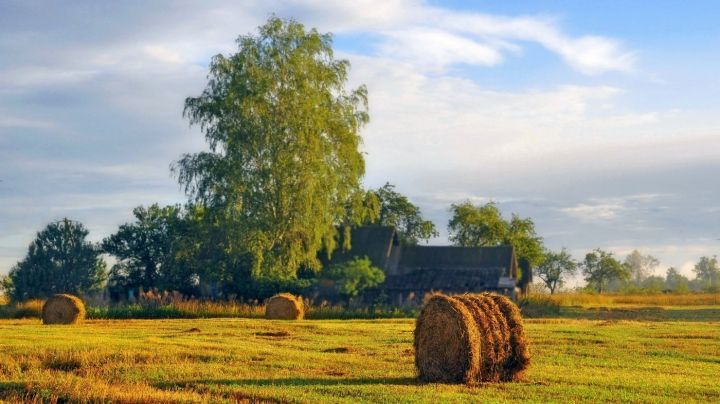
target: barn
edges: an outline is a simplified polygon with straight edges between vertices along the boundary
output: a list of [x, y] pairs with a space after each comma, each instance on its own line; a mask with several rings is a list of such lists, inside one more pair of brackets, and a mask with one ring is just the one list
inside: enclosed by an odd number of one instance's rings
[[437, 291], [448, 293], [455, 293], [492, 291], [506, 295], [514, 299], [519, 292], [518, 263], [513, 247], [508, 245], [485, 247], [425, 246], [427, 245], [402, 246], [394, 228], [383, 226], [365, 226], [351, 230], [350, 250], [337, 250], [325, 264], [341, 263], [357, 257], [368, 257], [376, 267], [382, 268], [386, 275], [386, 279], [378, 292], [383, 293], [395, 304], [420, 303], [426, 293]]

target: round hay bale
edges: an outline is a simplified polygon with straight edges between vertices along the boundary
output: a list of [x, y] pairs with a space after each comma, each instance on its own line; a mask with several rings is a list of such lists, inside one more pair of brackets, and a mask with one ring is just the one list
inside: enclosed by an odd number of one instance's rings
[[495, 332], [486, 314], [480, 306], [480, 303], [475, 296], [468, 294], [455, 296], [455, 298], [462, 302], [469, 310], [472, 314], [476, 324], [480, 338], [479, 339], [480, 343], [478, 348], [481, 353], [481, 360], [482, 366], [478, 381], [482, 381], [486, 382], [499, 380], [499, 372], [497, 371], [496, 346], [496, 339]]
[[497, 305], [503, 313], [507, 322], [510, 332], [510, 345], [511, 351], [509, 356], [504, 365], [502, 380], [507, 381], [515, 381], [521, 379], [530, 363], [530, 356], [528, 348], [528, 343], [524, 331], [523, 321], [520, 310], [517, 305], [505, 296], [494, 294], [487, 294]]
[[291, 320], [299, 320], [304, 318], [304, 306], [302, 300], [288, 293], [281, 293], [272, 297], [266, 302], [265, 313], [265, 318], [268, 319]]
[[480, 337], [473, 316], [461, 301], [441, 294], [433, 294], [423, 308], [417, 320], [414, 335], [415, 361], [419, 379], [426, 382], [460, 383], [475, 384], [481, 371], [480, 349]]
[[504, 365], [510, 353], [510, 332], [506, 321], [504, 315], [492, 299], [485, 295], [481, 294], [476, 294], [474, 298], [485, 313], [491, 328], [495, 337], [495, 361], [494, 363], [495, 375], [500, 378]]
[[42, 310], [42, 319], [44, 324], [76, 324], [82, 322], [85, 318], [86, 313], [84, 304], [82, 300], [75, 296], [67, 294], [57, 294], [47, 300], [44, 304]]

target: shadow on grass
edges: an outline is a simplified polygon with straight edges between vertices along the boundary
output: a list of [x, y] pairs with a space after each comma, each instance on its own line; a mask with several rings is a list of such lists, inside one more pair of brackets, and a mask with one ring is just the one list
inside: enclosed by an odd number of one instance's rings
[[236, 386], [267, 387], [274, 386], [274, 387], [311, 386], [338, 386], [336, 385], [351, 386], [382, 385], [404, 386], [419, 385], [423, 384], [415, 378], [408, 377], [388, 378], [341, 378], [291, 378], [259, 379], [207, 379], [189, 380], [173, 382], [163, 382], [154, 384], [154, 387], [161, 389], [188, 388], [201, 385]]

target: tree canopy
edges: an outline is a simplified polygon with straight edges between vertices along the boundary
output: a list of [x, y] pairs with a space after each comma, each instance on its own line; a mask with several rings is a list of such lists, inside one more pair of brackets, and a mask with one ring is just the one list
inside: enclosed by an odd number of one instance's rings
[[600, 249], [596, 249], [586, 255], [581, 265], [588, 286], [600, 293], [607, 290], [609, 283], [614, 280], [627, 281], [630, 276], [630, 272], [628, 268], [616, 259], [612, 253]]
[[522, 218], [514, 213], [509, 221], [504, 219], [496, 204], [492, 202], [477, 206], [468, 201], [463, 203], [450, 205], [452, 215], [448, 227], [450, 234], [449, 239], [454, 245], [469, 247], [492, 246], [507, 244], [513, 246], [519, 259], [527, 262], [532, 269], [543, 261], [543, 242], [541, 237], [536, 234], [534, 222], [529, 218]]
[[412, 203], [407, 197], [395, 191], [395, 186], [387, 182], [383, 187], [381, 187], [374, 191], [378, 198], [380, 203], [380, 211], [378, 220], [378, 224], [386, 226], [391, 226], [396, 228], [403, 244], [410, 245], [416, 245], [421, 240], [427, 240], [433, 237], [437, 237], [439, 233], [432, 221], [424, 219], [421, 214], [420, 208]]
[[83, 295], [97, 290], [102, 286], [106, 276], [104, 262], [100, 257], [101, 251], [86, 239], [89, 233], [83, 224], [66, 219], [51, 223], [38, 233], [30, 245], [26, 257], [11, 269], [4, 286], [11, 299], [19, 301], [35, 298], [45, 298], [60, 293]]
[[179, 181], [193, 201], [224, 212], [224, 220], [230, 231], [228, 249], [246, 251], [252, 258], [253, 275], [257, 277], [294, 278], [299, 267], [320, 268], [316, 253], [323, 247], [331, 250], [335, 247], [338, 225], [363, 222], [365, 195], [360, 184], [365, 168], [363, 156], [359, 150], [361, 127], [368, 122], [366, 87], [345, 90], [349, 61], [334, 59], [331, 35], [307, 29], [298, 22], [272, 17], [255, 34], [238, 37], [238, 51], [228, 56], [218, 55], [211, 60], [207, 86], [200, 96], [187, 98], [184, 112], [191, 124], [201, 126], [211, 151], [183, 155], [173, 166]]
[[695, 272], [697, 279], [701, 282], [703, 289], [710, 291], [715, 291], [720, 290], [720, 266], [718, 266], [718, 260], [716, 256], [711, 257], [703, 256], [694, 267], [693, 270]]
[[561, 251], [557, 252], [546, 250], [544, 254], [544, 261], [536, 268], [536, 273], [553, 295], [558, 287], [562, 287], [568, 277], [574, 275], [577, 271], [578, 264], [567, 251], [564, 247]]
[[624, 262], [631, 274], [631, 279], [637, 287], [643, 285], [644, 280], [653, 274], [654, 270], [659, 264], [659, 260], [651, 255], [643, 255], [637, 250], [633, 250], [626, 258]]

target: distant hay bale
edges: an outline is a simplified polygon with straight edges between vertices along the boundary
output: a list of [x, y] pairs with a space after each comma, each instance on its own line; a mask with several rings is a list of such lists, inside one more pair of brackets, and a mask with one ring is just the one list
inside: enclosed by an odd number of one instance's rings
[[81, 299], [75, 296], [67, 294], [57, 294], [47, 300], [43, 306], [42, 311], [43, 324], [76, 324], [82, 322], [85, 318], [86, 313], [84, 304]]
[[281, 293], [272, 297], [266, 302], [265, 313], [265, 318], [268, 319], [291, 320], [299, 320], [304, 318], [304, 306], [302, 300], [288, 293]]
[[420, 380], [428, 382], [462, 383], [473, 384], [478, 380], [481, 373], [480, 342], [480, 336], [473, 315], [460, 300], [440, 294], [433, 294], [423, 308], [417, 320], [414, 335], [415, 363]]
[[485, 294], [496, 303], [502, 313], [503, 313], [510, 331], [510, 354], [505, 362], [502, 380], [507, 381], [513, 381], [521, 379], [530, 362], [530, 356], [528, 348], [528, 343], [524, 331], [524, 327], [520, 309], [507, 297], [495, 294]]

